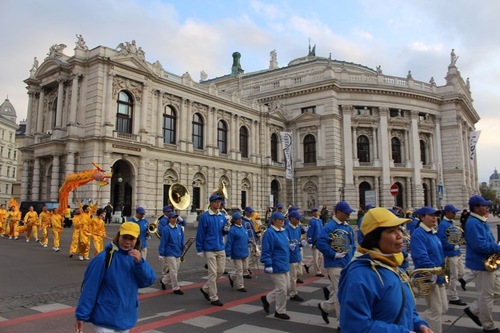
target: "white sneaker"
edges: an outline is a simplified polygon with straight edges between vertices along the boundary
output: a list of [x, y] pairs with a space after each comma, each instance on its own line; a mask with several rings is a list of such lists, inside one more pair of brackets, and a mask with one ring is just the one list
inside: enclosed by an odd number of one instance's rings
[[79, 256], [79, 260], [82, 261], [84, 260], [83, 256]]
[[46, 248], [47, 248], [47, 244], [44, 244], [43, 247]]
[[84, 260], [90, 260], [90, 258], [89, 257], [85, 257]]
[[16, 240], [19, 238], [17, 237], [13, 238]]
[[59, 252], [61, 250], [59, 248], [55, 248], [55, 252]]
[[26, 242], [29, 243], [29, 239], [26, 239]]
[[12, 238], [12, 236], [9, 236], [9, 240], [13, 239]]

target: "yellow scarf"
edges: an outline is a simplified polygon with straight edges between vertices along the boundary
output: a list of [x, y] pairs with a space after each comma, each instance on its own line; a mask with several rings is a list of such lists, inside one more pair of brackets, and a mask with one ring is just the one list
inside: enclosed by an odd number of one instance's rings
[[375, 248], [372, 250], [366, 249], [360, 246], [359, 245], [357, 251], [363, 254], [369, 254], [371, 258], [384, 264], [392, 268], [396, 272], [398, 272], [398, 267], [404, 262], [404, 257], [402, 253], [385, 254], [381, 253], [379, 249]]

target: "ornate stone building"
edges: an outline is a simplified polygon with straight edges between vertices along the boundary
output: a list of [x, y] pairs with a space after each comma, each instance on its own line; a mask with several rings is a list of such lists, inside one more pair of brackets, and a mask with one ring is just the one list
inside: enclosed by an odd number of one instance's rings
[[[40, 66], [36, 58], [26, 83], [29, 97], [23, 164], [22, 199], [58, 199], [58, 190], [66, 175], [92, 168], [92, 161], [113, 172], [110, 185], [102, 188], [90, 183], [74, 192], [78, 199], [99, 197], [100, 202], [110, 201], [115, 205], [144, 206], [151, 211], [159, 212], [168, 199], [167, 194], [170, 184], [179, 183], [190, 189], [195, 209], [205, 209], [209, 195], [223, 182], [228, 190], [228, 208], [250, 205], [261, 211], [272, 202], [294, 203], [304, 210], [325, 204], [330, 207], [341, 198], [356, 206], [365, 203], [367, 192], [378, 206], [391, 206], [395, 202], [406, 209], [424, 205], [439, 205], [438, 185], [444, 185], [444, 200], [465, 204], [470, 193], [477, 191], [477, 173], [468, 163], [468, 142], [470, 134], [479, 118], [473, 107], [469, 86], [461, 77], [453, 54], [444, 86], [416, 81], [409, 74], [406, 78], [384, 75], [380, 67], [374, 70], [364, 66], [315, 56], [314, 51], [279, 69], [276, 54], [272, 51], [269, 69], [245, 74], [240, 64], [240, 55], [235, 52], [231, 75], [209, 79], [202, 71], [202, 82], [194, 82], [188, 72], [180, 76], [165, 71], [158, 61], [151, 63], [145, 60], [145, 53], [134, 41], [120, 44], [116, 49], [100, 46], [89, 49], [80, 34], [72, 55], [64, 54], [65, 44], [53, 45]], [[286, 180], [280, 132], [292, 132], [294, 180]], [[392, 183], [400, 189], [395, 201], [389, 192]]]
[[16, 131], [19, 127], [16, 123], [17, 115], [14, 107], [8, 98], [0, 105], [0, 203], [5, 204], [15, 195], [13, 188], [16, 181], [16, 177], [18, 170], [18, 166], [17, 159], [18, 151], [16, 143]]

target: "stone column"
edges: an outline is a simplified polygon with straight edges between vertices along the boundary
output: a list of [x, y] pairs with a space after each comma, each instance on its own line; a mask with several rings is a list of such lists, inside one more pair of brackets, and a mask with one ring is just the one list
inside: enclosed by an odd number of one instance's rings
[[380, 160], [382, 168], [381, 191], [381, 206], [390, 206], [393, 204], [394, 200], [392, 196], [389, 191], [391, 185], [390, 168], [390, 154], [389, 156], [390, 148], [389, 143], [388, 120], [389, 108], [385, 107], [381, 107], [379, 110], [380, 120], [379, 134], [380, 142], [379, 141], [380, 146], [379, 151], [381, 152], [380, 156]]
[[[162, 92], [158, 90], [156, 90], [157, 96], [156, 100], [157, 120], [157, 126], [156, 130], [158, 139], [157, 146], [162, 147], [164, 142], [163, 125], [163, 121], [164, 109], [162, 99]], [[179, 123], [178, 123], [176, 128], [180, 128], [181, 124]], [[181, 112], [178, 112], [179, 117], [178, 118], [182, 117], [181, 116]], [[177, 131], [178, 136], [180, 131]], [[180, 138], [176, 138], [177, 140]]]
[[[111, 179], [107, 179], [108, 183], [110, 184], [102, 187], [97, 188], [101, 191], [100, 196], [100, 200], [99, 205], [100, 207], [104, 207], [107, 203], [111, 201], [110, 199], [111, 185]], [[111, 156], [109, 152], [104, 152], [103, 157], [102, 166], [104, 170], [108, 170], [105, 172], [107, 173], [111, 170], [106, 167], [111, 165]]]
[[58, 93], [56, 110], [55, 127], [59, 129], [62, 125], [62, 114], [63, 110], [64, 92], [64, 84], [65, 80], [61, 79], [58, 79]]
[[40, 200], [40, 185], [41, 187], [40, 178], [40, 163], [39, 159], [35, 157], [34, 162], [33, 176], [32, 191], [32, 200]]
[[[145, 201], [145, 194], [148, 189], [148, 187], [146, 183], [146, 173], [148, 172], [146, 169], [146, 158], [142, 156], [141, 155], [139, 162], [139, 166], [137, 172], [138, 172], [137, 176], [137, 180], [134, 186], [135, 186], [136, 191], [137, 195], [136, 200], [136, 206], [144, 206], [144, 205], [148, 206], [146, 202]], [[155, 208], [153, 207], [148, 207], [145, 209], [150, 208]]]
[[[75, 172], [75, 153], [71, 152], [68, 152], [66, 158], [65, 173], [66, 177], [67, 175]], [[73, 201], [73, 191], [71, 191], [68, 197], [68, 203], [72, 203]]]
[[235, 160], [236, 158], [236, 153], [238, 150], [238, 148], [236, 144], [237, 137], [239, 137], [239, 129], [237, 121], [237, 117], [236, 113], [231, 115], [230, 132], [230, 146], [228, 151], [230, 152], [231, 159]]
[[29, 184], [29, 161], [25, 160], [23, 160], [22, 170], [21, 187], [21, 201], [26, 201], [32, 198], [28, 196], [28, 190], [29, 186], [32, 190], [34, 188], [33, 184]]
[[53, 201], [58, 201], [59, 179], [60, 157], [61, 156], [53, 156], [52, 167], [51, 181], [50, 188], [50, 200]]
[[113, 109], [112, 110], [113, 100], [113, 81], [115, 74], [111, 71], [107, 74], [106, 78], [107, 80], [106, 84], [105, 101], [105, 125], [111, 127], [113, 130], [114, 128], [115, 121], [114, 117], [115, 113]]
[[76, 124], [76, 118], [78, 98], [78, 90], [79, 74], [75, 73], [73, 75], [71, 90], [71, 94], [70, 109], [68, 123], [72, 126]]
[[357, 202], [355, 185], [354, 184], [353, 169], [352, 126], [352, 121], [351, 117], [354, 109], [352, 105], [342, 105], [342, 130], [343, 136], [344, 158], [344, 163], [345, 167], [344, 172], [344, 179], [343, 184], [340, 184], [340, 188], [341, 194], [340, 198], [342, 198], [342, 190], [343, 192], [344, 200], [353, 202], [353, 200]]
[[140, 115], [140, 132], [147, 133], [148, 131], [147, 124], [148, 108], [147, 106], [149, 98], [149, 89], [150, 85], [148, 82], [144, 82], [143, 86], [142, 101]]
[[44, 117], [43, 112], [44, 106], [44, 102], [45, 96], [43, 88], [40, 92], [39, 97], [37, 114], [36, 119], [37, 123], [36, 124], [36, 133], [42, 133], [43, 131], [43, 123]]
[[357, 128], [358, 127], [354, 126], [352, 128], [352, 143], [353, 159], [356, 160], [358, 159], [357, 148]]
[[32, 123], [33, 113], [33, 100], [35, 96], [35, 92], [31, 91], [29, 91], [28, 94], [29, 97], [27, 110], [26, 127], [25, 134], [26, 136], [30, 136], [32, 133], [32, 128], [31, 130]]
[[418, 126], [418, 119], [419, 115], [418, 111], [411, 111], [411, 124], [410, 131], [412, 151], [413, 169], [413, 176], [414, 182], [413, 193], [412, 197], [414, 198], [413, 206], [418, 207], [422, 206], [423, 202], [423, 194], [421, 180], [421, 173], [420, 148]]
[[377, 139], [377, 129], [378, 128], [374, 127], [372, 129], [372, 142], [371, 146], [373, 150], [373, 154], [372, 161], [377, 160], [380, 158], [378, 149], [378, 145], [379, 143]]

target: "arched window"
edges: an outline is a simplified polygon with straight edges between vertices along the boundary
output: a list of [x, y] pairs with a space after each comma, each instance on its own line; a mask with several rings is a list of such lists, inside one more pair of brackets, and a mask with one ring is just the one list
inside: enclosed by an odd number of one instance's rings
[[239, 136], [240, 149], [241, 157], [248, 158], [249, 156], [249, 134], [248, 130], [245, 126], [241, 126], [243, 127], [240, 127]]
[[427, 165], [426, 152], [426, 145], [424, 140], [420, 140], [420, 156], [422, 164], [423, 165]]
[[220, 120], [218, 123], [217, 132], [217, 147], [219, 148], [219, 152], [223, 154], [227, 154], [227, 139], [228, 134], [227, 125], [224, 121]]
[[394, 136], [391, 140], [392, 158], [395, 164], [396, 163], [402, 163], [401, 154], [401, 144], [399, 139], [395, 137]]
[[279, 143], [277, 134], [273, 133], [271, 136], [271, 157], [272, 161], [277, 162], [278, 162], [278, 145]]
[[364, 135], [360, 135], [357, 139], [357, 153], [359, 161], [360, 162], [370, 162], [370, 148], [369, 139]]
[[163, 117], [163, 142], [169, 144], [175, 144], [176, 142], [176, 112], [173, 108], [169, 106], [165, 106]]
[[371, 190], [371, 187], [369, 183], [365, 181], [364, 181], [359, 184], [359, 200], [360, 206], [364, 208], [366, 204], [366, 197], [365, 192]]
[[203, 149], [204, 141], [203, 143], [204, 130], [204, 126], [203, 119], [199, 113], [195, 113], [193, 116], [192, 127], [192, 136], [193, 148], [196, 149]]
[[316, 163], [316, 143], [315, 138], [313, 135], [309, 134], [305, 136], [303, 144], [304, 152], [304, 163]]
[[128, 93], [124, 91], [120, 91], [118, 97], [117, 105], [116, 124], [115, 128], [117, 132], [126, 133], [132, 133], [132, 120], [133, 102], [131, 97]]

